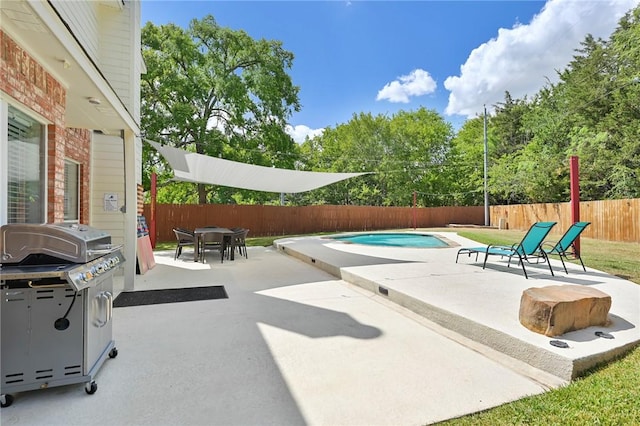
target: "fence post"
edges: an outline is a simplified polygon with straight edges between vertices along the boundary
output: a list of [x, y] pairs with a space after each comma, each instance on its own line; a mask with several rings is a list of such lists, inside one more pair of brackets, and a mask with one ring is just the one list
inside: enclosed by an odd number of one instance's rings
[[[579, 156], [570, 156], [570, 184], [571, 202], [570, 200], [571, 208], [571, 217], [572, 223], [580, 221], [580, 202], [579, 179]], [[574, 243], [576, 254], [578, 257], [580, 253], [580, 237], [578, 236]]]

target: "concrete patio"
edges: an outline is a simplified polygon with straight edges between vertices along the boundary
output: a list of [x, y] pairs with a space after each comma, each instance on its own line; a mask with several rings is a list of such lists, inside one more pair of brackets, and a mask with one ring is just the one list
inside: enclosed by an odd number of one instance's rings
[[[175, 262], [172, 252], [156, 252], [156, 268], [136, 277], [135, 290], [224, 285], [229, 299], [120, 308], [114, 310], [114, 336], [119, 355], [104, 364], [96, 380], [99, 387], [95, 395], [86, 395], [83, 385], [72, 385], [16, 394], [14, 404], [1, 410], [2, 425], [363, 425], [415, 425], [431, 423], [483, 410], [562, 385], [586, 368], [630, 349], [640, 341], [640, 286], [588, 268], [586, 273], [572, 265], [568, 275], [554, 262], [555, 277], [551, 277], [546, 266], [528, 268], [530, 279], [524, 279], [521, 269], [494, 261], [486, 269], [466, 258], [455, 264], [456, 245], [475, 244], [452, 233], [437, 233], [455, 245], [445, 249], [407, 249], [361, 246], [318, 237], [281, 239], [272, 247], [249, 247], [249, 257], [221, 263], [213, 257], [205, 264], [193, 262], [189, 251]], [[518, 321], [519, 298], [525, 288], [561, 284], [591, 285], [612, 296], [609, 327], [592, 327], [558, 337], [570, 345], [566, 350], [549, 345], [551, 338], [526, 330]], [[605, 331], [614, 339], [597, 338], [594, 331]]]

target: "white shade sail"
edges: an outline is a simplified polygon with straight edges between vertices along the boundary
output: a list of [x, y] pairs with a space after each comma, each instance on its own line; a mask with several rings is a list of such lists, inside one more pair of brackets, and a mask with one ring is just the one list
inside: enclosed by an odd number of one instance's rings
[[153, 141], [145, 140], [150, 144], [168, 161], [173, 170], [175, 179], [181, 181], [219, 185], [236, 188], [279, 193], [298, 193], [313, 190], [339, 181], [366, 174], [371, 172], [353, 173], [337, 173], [301, 171], [253, 165], [212, 157], [186, 151], [173, 147], [165, 146]]

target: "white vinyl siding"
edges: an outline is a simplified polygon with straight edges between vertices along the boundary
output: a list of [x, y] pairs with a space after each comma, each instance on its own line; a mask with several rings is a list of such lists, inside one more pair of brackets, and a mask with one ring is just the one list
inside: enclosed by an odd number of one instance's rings
[[99, 26], [100, 38], [100, 54], [103, 73], [127, 109], [132, 113], [131, 84], [131, 78], [134, 65], [132, 58], [131, 47], [132, 43], [129, 16], [131, 12], [129, 7], [120, 10], [102, 5], [99, 9], [100, 22]]
[[52, 4], [63, 20], [69, 27], [72, 33], [79, 42], [93, 62], [99, 67], [101, 63], [99, 55], [98, 28], [98, 18], [96, 10], [100, 3], [93, 1], [75, 1], [53, 0]]
[[140, 2], [128, 1], [120, 9], [105, 6], [99, 7], [100, 25], [100, 52], [102, 63], [102, 70], [107, 79], [135, 121], [139, 123], [140, 119], [140, 75], [143, 68], [142, 56], [139, 48], [134, 48], [140, 45], [141, 29], [139, 24], [140, 20]]
[[[119, 209], [125, 204], [124, 147], [122, 138], [115, 136], [108, 136], [94, 132], [92, 143], [91, 180], [92, 184], [91, 197], [91, 217], [90, 222], [93, 226], [105, 230], [111, 234], [113, 244], [124, 244], [124, 226], [125, 216], [121, 210], [114, 211], [105, 210], [104, 194], [116, 194]], [[127, 208], [136, 208], [136, 206], [128, 206]]]
[[140, 24], [140, 1], [128, 1], [124, 2], [120, 0], [100, 1], [73, 1], [53, 0], [53, 5], [64, 21], [70, 28], [72, 33], [94, 63], [98, 67], [125, 107], [138, 124], [140, 119], [140, 100], [139, 95], [140, 75], [144, 70], [140, 48], [141, 29]]

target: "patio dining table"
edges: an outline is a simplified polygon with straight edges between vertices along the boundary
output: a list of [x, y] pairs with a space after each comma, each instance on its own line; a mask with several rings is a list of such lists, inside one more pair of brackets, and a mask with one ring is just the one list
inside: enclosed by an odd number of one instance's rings
[[[194, 261], [197, 262], [199, 258], [202, 243], [205, 235], [210, 234], [222, 234], [223, 237], [227, 236], [232, 237], [235, 233], [230, 229], [226, 228], [214, 227], [203, 227], [201, 228], [196, 228], [194, 231], [196, 242], [194, 250]], [[234, 244], [234, 238], [229, 238], [231, 246], [230, 260], [234, 260], [235, 245]], [[224, 247], [221, 255], [224, 255]], [[223, 238], [223, 241], [227, 239]]]

